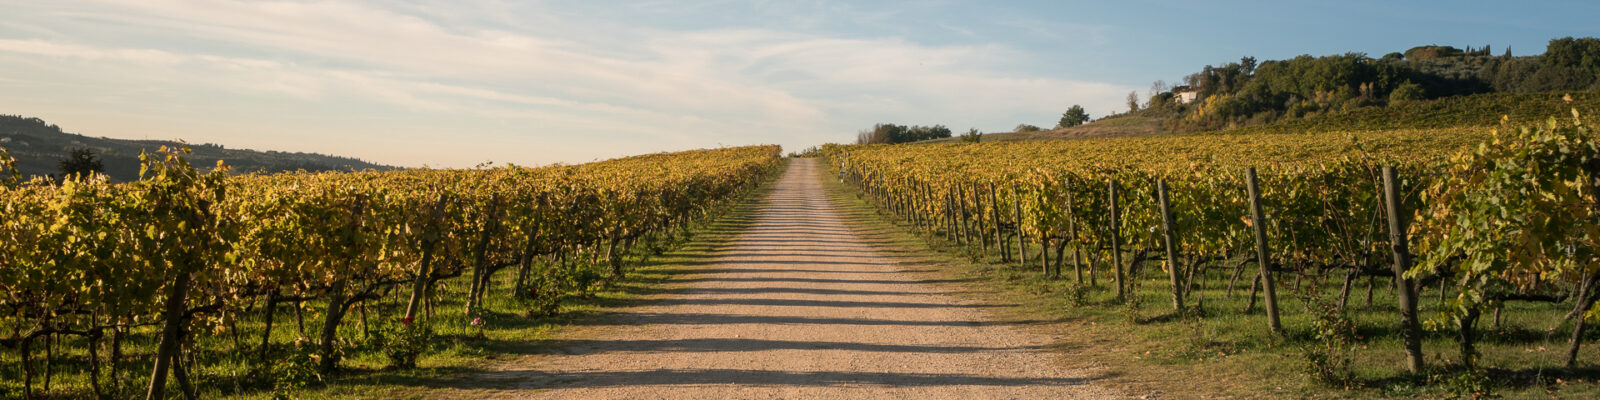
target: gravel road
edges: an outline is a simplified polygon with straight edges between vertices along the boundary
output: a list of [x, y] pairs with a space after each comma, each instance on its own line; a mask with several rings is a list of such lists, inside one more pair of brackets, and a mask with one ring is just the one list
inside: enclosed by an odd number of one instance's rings
[[706, 265], [687, 267], [672, 284], [680, 288], [576, 329], [554, 342], [548, 354], [531, 356], [480, 378], [498, 389], [468, 395], [492, 398], [638, 399], [781, 398], [916, 398], [920, 399], [1041, 398], [1113, 398], [1124, 397], [1092, 382], [1090, 371], [1067, 369], [1046, 348], [1052, 339], [991, 319], [988, 306], [946, 294], [950, 290], [893, 262], [845, 225], [819, 185], [823, 169], [811, 159], [795, 159], [764, 203], [750, 228]]

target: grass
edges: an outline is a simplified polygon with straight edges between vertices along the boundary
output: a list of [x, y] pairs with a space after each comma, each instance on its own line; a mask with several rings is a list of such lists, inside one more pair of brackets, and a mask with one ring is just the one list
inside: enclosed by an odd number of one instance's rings
[[[553, 316], [529, 315], [539, 305], [511, 297], [515, 271], [508, 269], [496, 274], [494, 284], [485, 297], [484, 325], [481, 330], [462, 318], [469, 274], [439, 282], [433, 321], [418, 318], [438, 335], [412, 369], [391, 368], [385, 354], [371, 342], [375, 333], [395, 329], [405, 306], [402, 292], [364, 309], [353, 307], [338, 331], [345, 351], [340, 370], [331, 376], [315, 377], [310, 348], [321, 329], [322, 301], [307, 302], [301, 311], [305, 320], [302, 334], [292, 305], [279, 305], [271, 335], [272, 355], [265, 373], [258, 359], [260, 335], [265, 329], [259, 307], [238, 315], [237, 326], [194, 327], [194, 370], [190, 372], [201, 398], [271, 399], [277, 395], [299, 398], [373, 398], [412, 399], [436, 396], [443, 391], [477, 390], [484, 384], [470, 378], [498, 365], [541, 352], [546, 342], [575, 321], [603, 317], [611, 309], [639, 302], [642, 297], [665, 290], [673, 272], [713, 257], [716, 251], [750, 223], [754, 208], [778, 177], [774, 174], [746, 198], [718, 211], [720, 215], [695, 225], [673, 240], [651, 248], [639, 245], [627, 260], [632, 267], [626, 277], [566, 295]], [[34, 398], [91, 398], [86, 340], [70, 337], [58, 342], [49, 391], [43, 391], [43, 349], [35, 348]], [[143, 397], [156, 344], [157, 327], [142, 327], [125, 336], [116, 387], [109, 387], [110, 376], [100, 377], [110, 398]], [[9, 349], [0, 353], [0, 399], [22, 398], [21, 353]], [[175, 384], [167, 389], [169, 397], [181, 396]], [[603, 270], [601, 265], [583, 265], [579, 267]], [[241, 332], [237, 346], [232, 332]]]
[[[1244, 284], [1227, 299], [1224, 287], [1232, 270], [1211, 270], [1204, 278], [1205, 289], [1191, 293], [1205, 299], [1200, 311], [1180, 315], [1172, 310], [1170, 284], [1159, 265], [1144, 266], [1128, 302], [1117, 301], [1108, 271], [1101, 267], [1097, 286], [1075, 286], [1071, 261], [1065, 264], [1062, 278], [1050, 278], [1039, 270], [1036, 246], [1030, 247], [1032, 265], [1002, 264], [996, 256], [946, 240], [943, 235], [918, 232], [864, 200], [863, 194], [833, 179], [824, 178], [824, 186], [849, 223], [895, 253], [921, 255], [902, 262], [934, 267], [944, 279], [967, 282], [953, 291], [993, 304], [1017, 304], [999, 312], [998, 317], [1010, 321], [1031, 321], [1024, 326], [1061, 339], [1052, 347], [1067, 366], [1099, 370], [1097, 384], [1111, 386], [1133, 396], [1152, 393], [1174, 398], [1433, 398], [1470, 397], [1474, 384], [1484, 391], [1509, 398], [1600, 398], [1600, 335], [1587, 335], [1579, 369], [1561, 368], [1569, 330], [1543, 331], [1570, 308], [1569, 304], [1509, 303], [1502, 312], [1500, 327], [1491, 329], [1492, 316], [1486, 315], [1481, 325], [1480, 364], [1488, 367], [1479, 380], [1455, 367], [1458, 356], [1453, 329], [1427, 332], [1423, 346], [1430, 370], [1414, 376], [1404, 371], [1394, 295], [1382, 280], [1376, 282], [1370, 306], [1365, 300], [1366, 281], [1359, 281], [1344, 315], [1353, 323], [1357, 337], [1348, 348], [1351, 359], [1350, 380], [1332, 385], [1314, 380], [1309, 375], [1305, 348], [1319, 345], [1308, 305], [1298, 297], [1330, 299], [1337, 295], [1343, 280], [1301, 281], [1299, 290], [1292, 275], [1279, 277], [1279, 302], [1285, 334], [1270, 334], [1260, 303], [1253, 311], [1244, 312], [1249, 276], [1240, 279]], [[1421, 316], [1435, 317], [1442, 308], [1437, 285], [1422, 291]]]

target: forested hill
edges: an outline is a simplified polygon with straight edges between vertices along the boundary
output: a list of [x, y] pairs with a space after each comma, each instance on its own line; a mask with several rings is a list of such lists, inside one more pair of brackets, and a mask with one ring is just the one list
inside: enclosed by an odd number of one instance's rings
[[[176, 142], [161, 140], [131, 140], [94, 137], [64, 132], [58, 127], [40, 119], [13, 115], [0, 115], [0, 147], [8, 150], [15, 159], [18, 170], [27, 175], [47, 175], [57, 173], [60, 161], [64, 160], [73, 149], [88, 148], [102, 160], [104, 172], [114, 181], [130, 181], [138, 179], [140, 150], [153, 152], [162, 146], [173, 146]], [[198, 168], [208, 169], [221, 159], [236, 173], [296, 171], [361, 170], [367, 169], [386, 170], [394, 167], [370, 163], [358, 159], [310, 153], [228, 149], [216, 144], [187, 144], [194, 152], [186, 158]]]
[[[1515, 56], [1508, 50], [1496, 56], [1490, 46], [1460, 48], [1428, 44], [1374, 58], [1360, 52], [1320, 56], [1304, 55], [1288, 59], [1259, 61], [1246, 55], [1237, 62], [1205, 66], [1198, 72], [1186, 76], [1175, 86], [1159, 79], [1142, 98], [1137, 91], [1128, 94], [1126, 111], [1092, 119], [1077, 104], [1065, 109], [1054, 129], [1048, 130], [1024, 123], [1012, 131], [981, 135], [981, 141], [1041, 140], [1212, 132], [1232, 133], [1362, 131], [1396, 129], [1488, 128], [1497, 125], [1503, 115], [1518, 123], [1537, 122], [1553, 116], [1564, 116], [1574, 108], [1592, 115], [1600, 104], [1600, 37], [1551, 39], [1542, 55]], [[927, 140], [934, 143], [961, 140], [956, 137]], [[925, 139], [910, 136], [908, 141]]]

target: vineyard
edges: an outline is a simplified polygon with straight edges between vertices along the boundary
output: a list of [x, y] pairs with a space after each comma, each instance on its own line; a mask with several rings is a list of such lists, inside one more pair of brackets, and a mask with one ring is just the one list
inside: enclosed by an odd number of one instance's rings
[[[683, 231], [746, 195], [781, 167], [776, 145], [646, 155], [578, 165], [440, 170], [230, 176], [223, 164], [204, 172], [186, 163], [181, 150], [144, 155], [140, 181], [110, 185], [101, 175], [61, 181], [23, 181], [0, 149], [0, 346], [0, 397], [162, 397], [174, 390], [192, 399], [200, 386], [220, 394], [280, 391], [319, 379], [341, 368], [341, 358], [376, 355], [394, 368], [409, 367], [448, 328], [466, 336], [503, 316], [484, 311], [488, 299], [515, 304], [524, 313], [509, 318], [535, 318], [557, 312], [561, 299], [584, 294], [624, 274], [628, 255], [642, 257], [682, 239]], [[358, 322], [362, 334], [347, 332]]]
[[[840, 146], [824, 147], [823, 157], [838, 175], [873, 203], [924, 234], [951, 242], [972, 255], [1032, 269], [1047, 281], [1064, 282], [1044, 291], [1081, 307], [1106, 306], [1124, 309], [1130, 323], [1160, 330], [1153, 321], [1197, 321], [1248, 317], [1269, 347], [1287, 337], [1303, 345], [1304, 371], [1317, 381], [1347, 388], [1355, 378], [1352, 359], [1386, 360], [1395, 371], [1424, 379], [1437, 371], [1459, 371], [1464, 386], [1480, 382], [1484, 367], [1522, 372], [1524, 358], [1500, 357], [1496, 366], [1482, 361], [1483, 330], [1548, 339], [1560, 331], [1565, 345], [1558, 356], [1569, 371], [1579, 365], [1581, 345], [1596, 338], [1591, 325], [1600, 315], [1592, 306], [1600, 295], [1600, 144], [1574, 108], [1570, 115], [1533, 125], [1502, 123], [1497, 130], [1408, 129], [1359, 133], [1247, 134], [998, 143]], [[1252, 335], [1231, 333], [1234, 341], [1195, 337], [1186, 357], [1227, 357]], [[1424, 354], [1425, 341], [1431, 354], [1443, 353], [1440, 343], [1453, 343], [1452, 358]], [[1149, 316], [1151, 298], [1161, 298], [1163, 313]], [[1522, 339], [1488, 338], [1500, 346]], [[1283, 300], [1297, 300], [1305, 308], [1286, 307]], [[1388, 293], [1373, 304], [1374, 289]], [[1387, 375], [1366, 379], [1387, 383]]]

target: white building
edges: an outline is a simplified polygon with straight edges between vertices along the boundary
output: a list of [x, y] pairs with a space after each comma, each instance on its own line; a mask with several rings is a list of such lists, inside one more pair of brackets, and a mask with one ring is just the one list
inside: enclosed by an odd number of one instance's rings
[[1175, 101], [1180, 104], [1187, 104], [1196, 100], [1198, 94], [1197, 90], [1189, 86], [1177, 86], [1172, 89]]

